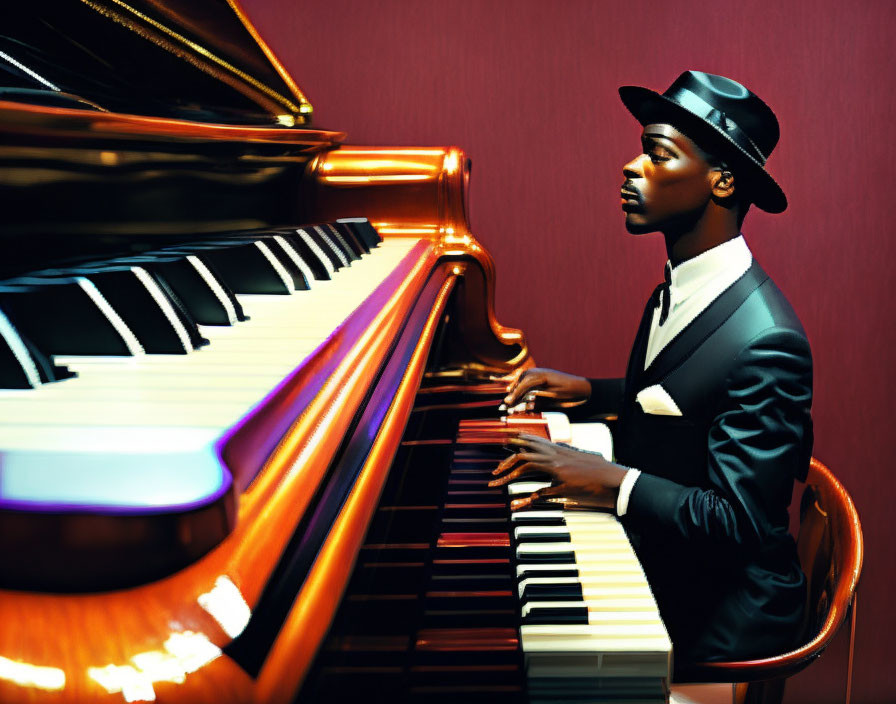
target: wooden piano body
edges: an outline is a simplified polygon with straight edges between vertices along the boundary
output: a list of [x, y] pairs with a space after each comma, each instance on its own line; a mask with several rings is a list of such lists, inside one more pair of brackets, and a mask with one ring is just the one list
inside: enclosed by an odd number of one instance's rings
[[[494, 265], [470, 232], [465, 212], [469, 162], [458, 148], [344, 147], [342, 133], [308, 128], [310, 106], [234, 3], [159, 3], [73, 2], [43, 10], [68, 30], [70, 40], [113, 46], [108, 54], [135, 52], [170, 73], [151, 79], [179, 83], [170, 91], [206, 90], [209, 80], [222, 82], [242, 109], [228, 120], [131, 113], [123, 104], [112, 111], [64, 101], [8, 89], [0, 106], [2, 190], [10, 206], [4, 219], [2, 276], [10, 277], [50, 265], [143, 250], [180, 241], [235, 231], [258, 231], [357, 216], [367, 216], [384, 238], [409, 238], [415, 244], [393, 272], [310, 356], [295, 358], [295, 369], [222, 446], [223, 457], [254, 466], [252, 480], [235, 480], [223, 500], [206, 511], [107, 513], [78, 509], [20, 515], [6, 507], [0, 514], [4, 589], [0, 594], [0, 701], [159, 701], [202, 702], [289, 701], [301, 682], [335, 612], [413, 404], [435, 336], [448, 316], [453, 336], [445, 355], [460, 369], [509, 370], [528, 359], [522, 333], [498, 325], [493, 314]], [[252, 676], [224, 652], [261, 609], [273, 633]], [[259, 607], [277, 569], [290, 560], [305, 531], [314, 541], [301, 547], [302, 574]], [[190, 554], [199, 531], [227, 522], [227, 534], [202, 555]], [[102, 574], [88, 573], [84, 544], [99, 541], [106, 563]], [[30, 588], [13, 567], [32, 561], [43, 575], [41, 589]], [[155, 549], [180, 569], [156, 569], [151, 581], [133, 575], [145, 572]], [[349, 472], [352, 484], [331, 498], [326, 488]], [[333, 517], [326, 531], [312, 521], [315, 509]], [[55, 80], [36, 63], [24, 66], [49, 85]], [[339, 466], [353, 437], [367, 441]]]
[[[310, 127], [311, 106], [256, 32], [237, 3], [176, 0], [54, 0], [4, 18], [0, 49], [9, 87], [0, 87], [0, 190], [4, 203], [0, 284], [38, 270], [119, 258], [232, 235], [260, 236], [345, 218], [367, 218], [385, 242], [365, 257], [391, 260], [351, 305], [321, 311], [325, 331], [317, 344], [296, 350], [293, 364], [212, 446], [223, 478], [218, 489], [192, 504], [111, 506], [9, 498], [20, 430], [45, 437], [48, 448], [106, 400], [80, 399], [60, 427], [26, 420], [30, 390], [0, 392], [0, 702], [291, 702], [298, 696], [333, 621], [414, 408], [452, 406], [464, 384], [531, 364], [524, 335], [497, 322], [494, 313], [495, 264], [470, 231], [467, 215], [469, 160], [455, 147], [354, 147], [343, 144], [345, 134]], [[131, 495], [151, 488], [153, 473], [121, 463]], [[38, 484], [61, 476], [51, 451], [30, 465]], [[107, 433], [121, 446], [134, 428], [113, 418]], [[493, 393], [469, 407], [497, 406], [501, 390]], [[32, 390], [62, 395], [68, 380]], [[330, 284], [355, 285], [342, 271]], [[417, 402], [424, 379], [434, 389]], [[83, 461], [65, 480], [90, 470]], [[94, 447], [97, 458], [110, 463], [103, 447]], [[263, 345], [258, 347], [258, 367], [265, 364]], [[362, 260], [348, 271], [374, 266]]]

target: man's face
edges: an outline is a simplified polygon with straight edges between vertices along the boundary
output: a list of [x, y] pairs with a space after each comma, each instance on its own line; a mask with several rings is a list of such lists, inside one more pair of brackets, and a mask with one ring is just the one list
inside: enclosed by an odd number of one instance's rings
[[622, 186], [622, 209], [625, 213], [626, 229], [633, 234], [641, 234], [685, 225], [702, 214], [711, 196], [712, 182], [709, 176], [713, 170], [707, 162], [702, 151], [686, 136], [670, 125], [657, 123], [646, 125], [642, 132], [642, 152], [622, 168], [626, 180]]

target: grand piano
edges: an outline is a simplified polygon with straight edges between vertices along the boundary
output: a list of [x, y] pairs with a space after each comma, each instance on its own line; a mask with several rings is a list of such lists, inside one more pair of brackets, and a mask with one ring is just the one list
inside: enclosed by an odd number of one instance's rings
[[0, 191], [3, 203], [0, 313], [0, 702], [70, 702], [513, 701], [666, 701], [671, 646], [623, 529], [608, 515], [545, 510], [510, 515], [507, 491], [486, 488], [489, 471], [506, 452], [501, 439], [513, 425], [571, 442], [570, 427], [561, 417], [498, 418], [503, 375], [532, 363], [524, 335], [495, 321], [493, 260], [471, 234], [466, 214], [470, 161], [455, 147], [352, 147], [343, 133], [312, 127], [312, 107], [233, 0], [54, 0], [5, 8], [0, 26]]

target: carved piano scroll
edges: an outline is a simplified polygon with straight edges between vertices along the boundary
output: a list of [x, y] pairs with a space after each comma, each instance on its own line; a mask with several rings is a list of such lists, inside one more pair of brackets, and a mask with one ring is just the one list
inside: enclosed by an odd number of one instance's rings
[[512, 369], [529, 360], [528, 346], [522, 331], [498, 324], [494, 307], [495, 269], [492, 257], [471, 233], [468, 218], [468, 190], [470, 162], [462, 150], [455, 147], [366, 147], [345, 146], [319, 155], [309, 164], [303, 196], [306, 221], [321, 221], [354, 213], [367, 216], [383, 237], [426, 237], [433, 242], [441, 259], [457, 262], [463, 275], [457, 287], [455, 351], [449, 357], [467, 367], [499, 371]]

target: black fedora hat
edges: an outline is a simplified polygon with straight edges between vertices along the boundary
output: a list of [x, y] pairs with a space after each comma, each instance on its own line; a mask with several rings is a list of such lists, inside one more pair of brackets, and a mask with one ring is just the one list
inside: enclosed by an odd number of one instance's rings
[[773, 213], [781, 212], [787, 208], [787, 199], [781, 188], [764, 168], [767, 159], [779, 139], [778, 122], [772, 110], [757, 96], [742, 85], [726, 77], [695, 71], [686, 71], [662, 94], [643, 87], [625, 86], [619, 88], [620, 97], [627, 108], [642, 125], [659, 122], [670, 123], [706, 151], [726, 161], [737, 177], [745, 177], [752, 202], [761, 209]]

